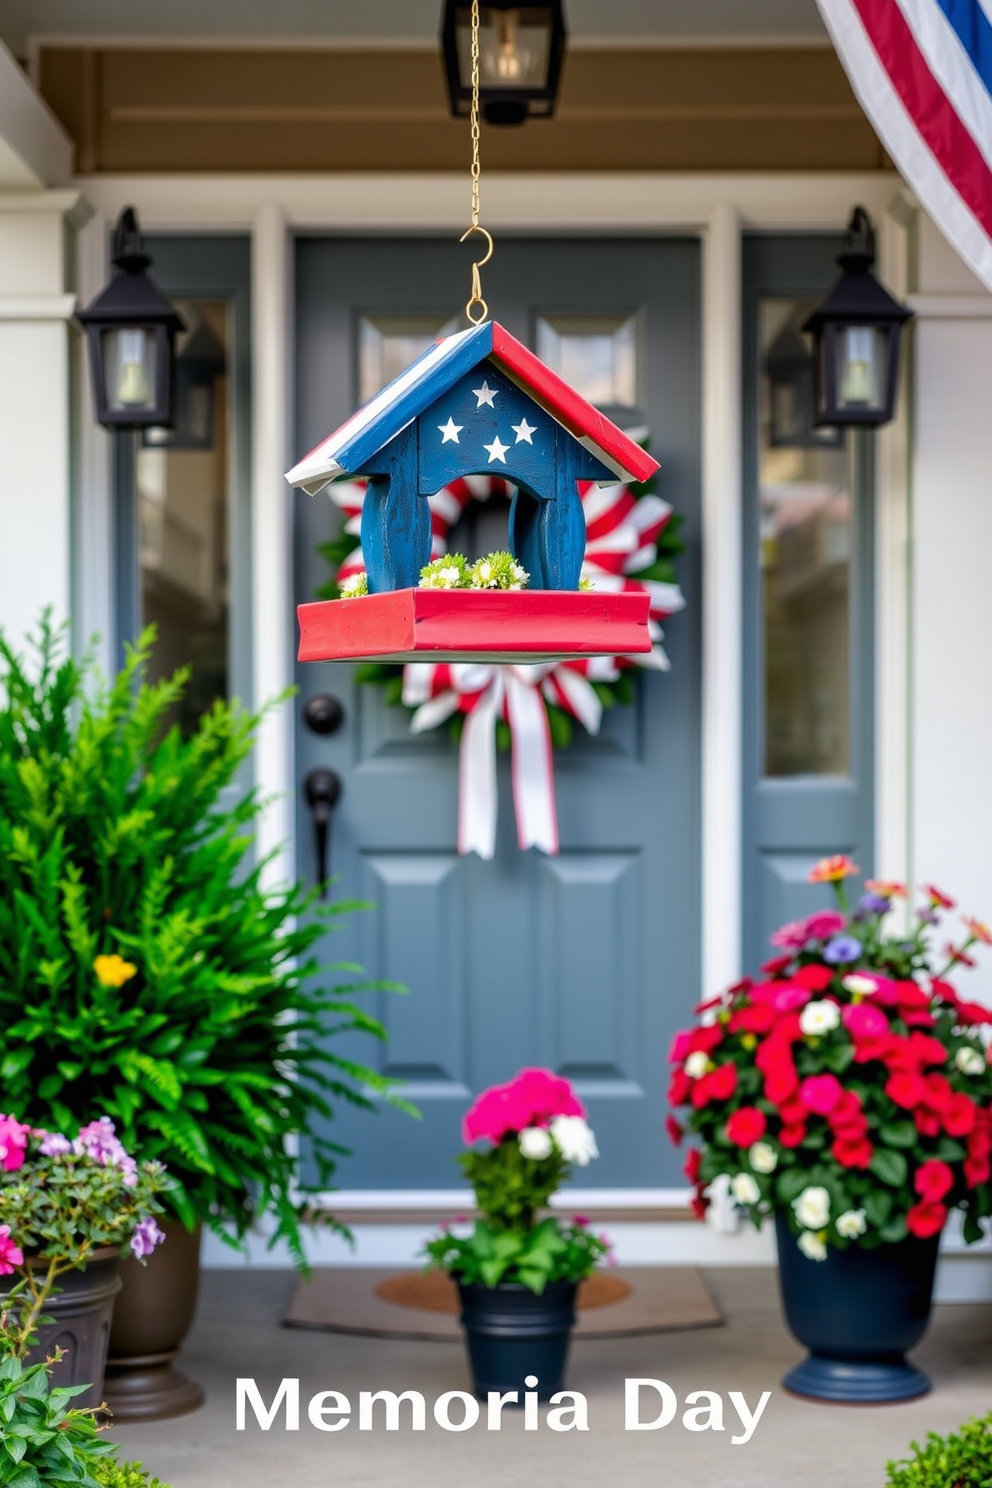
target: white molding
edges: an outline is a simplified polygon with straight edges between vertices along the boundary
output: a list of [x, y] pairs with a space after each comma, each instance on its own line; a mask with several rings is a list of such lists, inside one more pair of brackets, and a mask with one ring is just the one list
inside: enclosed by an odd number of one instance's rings
[[81, 228], [89, 219], [93, 210], [81, 189], [30, 190], [0, 190], [0, 215], [10, 214], [21, 216], [27, 214], [48, 213], [61, 215], [70, 227]]
[[[332, 1190], [319, 1194], [299, 1194], [298, 1197], [334, 1213], [345, 1215], [349, 1212], [379, 1210], [393, 1214], [410, 1210], [441, 1209], [459, 1213], [474, 1206], [472, 1189], [466, 1187], [458, 1189], [404, 1190]], [[573, 1189], [552, 1195], [551, 1207], [565, 1211], [593, 1212], [598, 1209], [622, 1208], [626, 1209], [689, 1208], [692, 1190], [681, 1187], [650, 1189]]]
[[908, 305], [918, 319], [968, 320], [978, 320], [992, 319], [992, 294], [977, 295], [931, 293], [927, 294], [912, 294], [906, 297]]
[[[283, 476], [290, 462], [291, 332], [292, 325], [291, 246], [285, 215], [277, 204], [269, 203], [259, 207], [252, 229], [252, 582], [251, 597], [253, 708], [268, 702], [292, 684], [295, 635], [292, 574], [292, 493]], [[276, 855], [265, 872], [270, 883], [291, 881], [295, 876], [294, 823], [295, 780], [293, 707], [286, 702], [266, 714], [258, 733], [254, 756], [255, 784], [268, 803], [257, 827], [258, 856]]]
[[[878, 431], [876, 441], [874, 601], [875, 639], [874, 689], [875, 871], [882, 878], [911, 881], [913, 877], [910, 855], [911, 783], [910, 668], [911, 664], [910, 583], [911, 512], [910, 507], [911, 438], [912, 330], [904, 336], [903, 362], [894, 421]], [[909, 284], [910, 249], [916, 214], [898, 199], [880, 220], [878, 234], [878, 273], [893, 295], [905, 299]]]
[[742, 671], [741, 638], [742, 593], [741, 306], [741, 242], [739, 213], [726, 202], [714, 208], [704, 242], [702, 351], [703, 467], [702, 532], [702, 991], [706, 996], [738, 979], [741, 955]]
[[[490, 230], [511, 232], [612, 233], [705, 232], [715, 206], [726, 203], [737, 212], [743, 230], [840, 230], [849, 216], [852, 201], [862, 202], [873, 216], [882, 217], [900, 183], [895, 174], [863, 173], [836, 175], [690, 175], [678, 173], [542, 174], [492, 173], [483, 181], [482, 216]], [[99, 175], [76, 179], [92, 205], [112, 220], [127, 203], [137, 206], [144, 230], [250, 230], [262, 206], [278, 206], [292, 231], [461, 233], [468, 218], [469, 192], [461, 173], [387, 175], [344, 173], [329, 175], [157, 176]]]
[[77, 299], [73, 293], [47, 296], [30, 295], [20, 296], [0, 296], [0, 321], [22, 321], [69, 320], [75, 311]]

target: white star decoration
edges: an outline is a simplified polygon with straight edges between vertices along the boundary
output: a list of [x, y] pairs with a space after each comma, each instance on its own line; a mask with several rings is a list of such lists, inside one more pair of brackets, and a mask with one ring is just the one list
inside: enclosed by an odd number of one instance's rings
[[519, 424], [510, 426], [516, 435], [516, 443], [525, 442], [533, 446], [532, 435], [536, 430], [537, 426], [530, 426], [524, 416]]
[[437, 426], [439, 431], [442, 435], [442, 445], [449, 442], [460, 443], [458, 436], [463, 426], [454, 425], [453, 417], [450, 416], [446, 424]]
[[489, 459], [488, 463], [492, 463], [497, 460], [505, 464], [505, 455], [510, 445], [502, 443], [496, 435], [492, 443], [482, 445], [489, 453]]
[[499, 390], [490, 388], [486, 380], [484, 380], [482, 386], [471, 390], [477, 398], [477, 409], [482, 407], [484, 404], [490, 407], [494, 407], [494, 399]]

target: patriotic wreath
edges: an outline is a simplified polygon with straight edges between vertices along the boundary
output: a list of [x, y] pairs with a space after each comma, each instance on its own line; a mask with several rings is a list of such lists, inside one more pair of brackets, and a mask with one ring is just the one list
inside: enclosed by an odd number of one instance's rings
[[[367, 664], [357, 667], [357, 681], [382, 686], [386, 700], [409, 710], [411, 732], [418, 733], [447, 724], [453, 739], [462, 743], [462, 783], [458, 849], [493, 856], [496, 807], [472, 814], [471, 799], [488, 790], [484, 761], [472, 768], [470, 741], [462, 736], [472, 715], [477, 735], [485, 731], [499, 750], [514, 750], [514, 785], [520, 846], [558, 852], [550, 746], [568, 747], [576, 720], [591, 734], [598, 733], [605, 709], [634, 701], [633, 669], [669, 670], [661, 623], [685, 605], [675, 578], [674, 559], [685, 547], [679, 535], [680, 517], [654, 491], [650, 482], [602, 487], [593, 482], [578, 482], [588, 532], [582, 576], [594, 589], [645, 592], [650, 596], [651, 653], [637, 656], [595, 657], [537, 666], [462, 664]], [[318, 591], [319, 598], [340, 598], [342, 585], [364, 571], [360, 532], [365, 481], [333, 483], [328, 493], [346, 517], [340, 534], [318, 550], [335, 568], [335, 578]], [[459, 478], [429, 498], [432, 520], [432, 559], [445, 555], [454, 525], [471, 503], [512, 498], [513, 485], [497, 476], [476, 475]]]

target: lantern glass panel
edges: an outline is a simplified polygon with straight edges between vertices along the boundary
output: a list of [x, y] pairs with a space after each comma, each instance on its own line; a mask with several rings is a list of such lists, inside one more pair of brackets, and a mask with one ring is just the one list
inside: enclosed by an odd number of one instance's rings
[[155, 409], [159, 400], [157, 381], [157, 332], [155, 328], [123, 326], [104, 329], [101, 334], [102, 357], [105, 371], [107, 406], [112, 413]]
[[850, 325], [839, 327], [837, 337], [837, 409], [880, 410], [884, 408], [888, 383], [889, 330], [869, 325]]
[[[530, 7], [524, 10], [481, 7], [480, 12], [480, 88], [542, 91], [547, 88], [553, 24], [551, 7]], [[459, 10], [456, 19], [456, 38], [460, 81], [463, 87], [471, 88], [471, 11], [466, 7]]]
[[844, 776], [849, 772], [851, 696], [850, 638], [851, 622], [852, 503], [848, 455], [836, 430], [809, 431], [810, 408], [803, 410], [790, 443], [780, 439], [782, 410], [775, 405], [783, 395], [774, 378], [775, 360], [768, 355], [783, 327], [809, 313], [809, 302], [770, 296], [760, 302], [761, 424], [758, 441], [758, 562], [761, 599], [761, 645], [763, 773], [766, 778]]

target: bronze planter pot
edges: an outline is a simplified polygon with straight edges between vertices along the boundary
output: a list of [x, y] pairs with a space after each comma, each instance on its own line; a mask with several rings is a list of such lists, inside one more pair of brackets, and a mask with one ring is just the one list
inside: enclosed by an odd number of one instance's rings
[[59, 1291], [46, 1303], [43, 1315], [52, 1320], [38, 1327], [36, 1343], [27, 1356], [31, 1364], [44, 1360], [58, 1347], [64, 1355], [51, 1371], [53, 1384], [62, 1388], [83, 1384], [89, 1387], [71, 1402], [75, 1407], [96, 1409], [103, 1401], [104, 1370], [115, 1300], [121, 1286], [118, 1270], [120, 1255], [119, 1247], [101, 1247], [93, 1252], [86, 1266], [66, 1273], [58, 1280]]
[[121, 1263], [121, 1288], [114, 1314], [105, 1379], [105, 1399], [116, 1421], [167, 1419], [197, 1409], [205, 1399], [202, 1387], [175, 1367], [175, 1361], [195, 1315], [199, 1280], [200, 1227], [190, 1234], [177, 1220], [164, 1221], [165, 1242], [154, 1250], [144, 1267], [130, 1256]]

